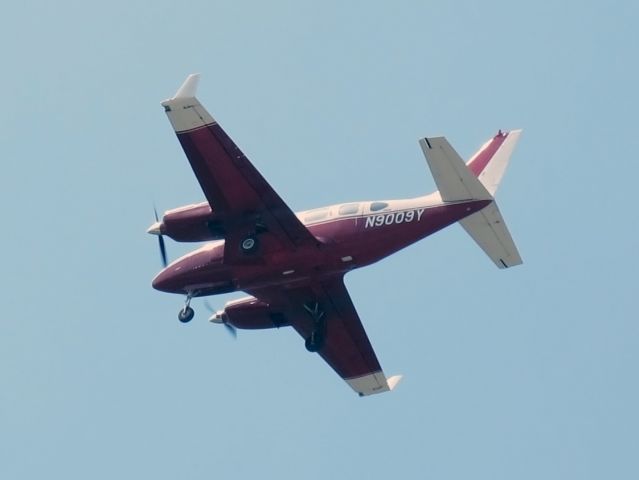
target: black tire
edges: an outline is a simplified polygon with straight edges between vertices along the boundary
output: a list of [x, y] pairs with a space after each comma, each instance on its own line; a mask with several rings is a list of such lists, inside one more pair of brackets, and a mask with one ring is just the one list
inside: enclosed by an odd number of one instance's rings
[[322, 348], [324, 344], [324, 340], [321, 335], [314, 332], [305, 340], [305, 346], [308, 351], [312, 353], [318, 352]]
[[259, 245], [257, 237], [253, 235], [249, 235], [242, 240], [239, 247], [241, 252], [244, 254], [251, 254], [255, 253], [258, 249]]
[[191, 321], [193, 319], [194, 315], [194, 310], [190, 307], [185, 307], [185, 308], [179, 311], [178, 316], [179, 321], [183, 323], [187, 323]]

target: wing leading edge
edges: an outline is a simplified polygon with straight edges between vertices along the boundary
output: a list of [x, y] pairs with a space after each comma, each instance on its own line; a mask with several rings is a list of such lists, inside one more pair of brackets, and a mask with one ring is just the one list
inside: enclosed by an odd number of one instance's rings
[[[280, 248], [291, 250], [304, 246], [317, 246], [317, 241], [220, 126], [195, 97], [199, 76], [195, 74], [189, 76], [173, 97], [162, 103], [184, 151], [211, 207], [221, 219], [221, 224], [215, 227], [221, 228], [229, 244], [231, 239], [252, 233], [257, 229], [275, 237]], [[230, 247], [225, 258], [232, 261], [238, 250]]]
[[279, 289], [267, 289], [249, 292], [254, 296], [268, 303], [273, 307], [284, 312], [289, 323], [305, 339], [309, 338], [314, 328], [314, 321], [309, 312], [308, 305], [317, 305], [322, 314], [325, 325], [325, 340], [319, 354], [348, 384], [360, 397], [393, 390], [401, 378], [399, 375], [388, 378], [384, 374], [341, 277], [333, 277], [313, 283], [309, 286], [285, 290]]

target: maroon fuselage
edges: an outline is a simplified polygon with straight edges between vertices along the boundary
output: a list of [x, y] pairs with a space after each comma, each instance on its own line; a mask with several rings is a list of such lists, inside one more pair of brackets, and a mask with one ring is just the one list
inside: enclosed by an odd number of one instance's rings
[[[417, 200], [413, 202], [400, 201], [402, 208], [387, 208], [380, 211], [370, 211], [368, 202], [364, 202], [356, 215], [336, 216], [326, 220], [313, 223], [305, 221], [306, 227], [318, 241], [317, 245], [292, 250], [284, 249], [275, 243], [260, 244], [260, 250], [246, 257], [245, 261], [228, 264], [224, 261], [225, 241], [212, 242], [170, 264], [155, 277], [152, 284], [155, 289], [171, 293], [188, 294], [195, 297], [230, 292], [238, 290], [251, 291], [274, 285], [297, 286], [319, 278], [350, 270], [371, 264], [487, 206], [491, 200], [476, 200], [456, 203], [420, 204]], [[183, 237], [190, 229], [198, 240], [200, 226], [186, 224], [195, 220], [186, 211], [182, 227], [176, 216], [174, 227]], [[214, 217], [209, 207], [195, 206], [206, 216], [209, 221]]]

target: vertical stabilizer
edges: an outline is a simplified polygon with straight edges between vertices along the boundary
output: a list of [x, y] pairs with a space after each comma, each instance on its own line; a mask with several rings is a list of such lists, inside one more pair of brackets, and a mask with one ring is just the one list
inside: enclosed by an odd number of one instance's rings
[[499, 131], [497, 135], [483, 145], [468, 162], [467, 166], [486, 188], [490, 194], [494, 196], [504, 175], [512, 154], [521, 134], [522, 130], [515, 130], [508, 132]]

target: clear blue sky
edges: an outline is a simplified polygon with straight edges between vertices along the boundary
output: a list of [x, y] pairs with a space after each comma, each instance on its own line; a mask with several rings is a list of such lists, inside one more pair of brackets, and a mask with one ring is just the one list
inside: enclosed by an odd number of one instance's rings
[[[0, 479], [224, 478], [307, 478], [568, 479], [639, 479], [639, 330], [636, 311], [638, 231], [634, 199], [638, 180], [637, 7], [635, 2], [510, 2], [502, 1], [310, 2], [13, 1], [3, 7], [0, 135], [3, 268], [0, 331]], [[234, 343], [221, 327], [209, 324], [200, 300], [195, 321], [184, 327], [175, 318], [183, 299], [151, 290], [150, 281], [160, 267], [155, 239], [146, 234], [154, 201], [162, 210], [203, 199], [202, 194], [160, 106], [190, 72], [202, 73], [199, 97], [294, 210], [343, 201], [409, 197], [435, 188], [417, 142], [421, 136], [443, 134], [466, 157], [500, 128], [525, 130], [497, 199], [526, 264], [500, 272], [456, 225], [374, 266], [349, 274], [347, 283], [385, 372], [406, 375], [395, 393], [360, 399], [290, 330], [241, 332]], [[168, 243], [172, 259], [191, 247]], [[211, 299], [216, 307], [234, 296]]]

